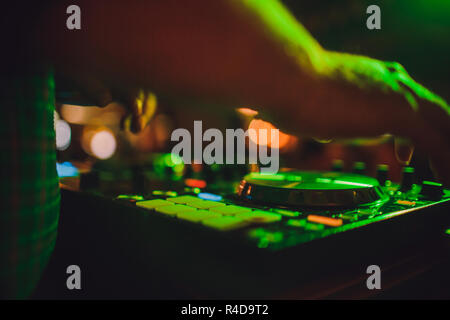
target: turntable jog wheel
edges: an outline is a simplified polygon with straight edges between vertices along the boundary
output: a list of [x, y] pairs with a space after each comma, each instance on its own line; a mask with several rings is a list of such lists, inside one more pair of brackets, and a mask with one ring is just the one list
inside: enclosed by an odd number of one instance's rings
[[383, 190], [376, 179], [362, 175], [337, 172], [310, 172], [293, 171], [268, 175], [270, 174], [253, 173], [246, 175], [239, 185], [238, 196], [240, 199], [257, 203], [271, 205], [291, 207], [353, 207], [364, 205], [380, 203], [389, 200], [388, 196]]

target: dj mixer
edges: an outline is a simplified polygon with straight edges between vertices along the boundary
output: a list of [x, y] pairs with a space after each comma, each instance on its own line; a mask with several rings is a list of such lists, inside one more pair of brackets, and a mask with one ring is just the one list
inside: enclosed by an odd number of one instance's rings
[[269, 175], [249, 171], [239, 179], [236, 172], [243, 173], [246, 169], [225, 166], [200, 170], [187, 165], [179, 171], [169, 166], [161, 171], [153, 165], [110, 170], [100, 167], [82, 171], [71, 177], [61, 178], [63, 207], [91, 208], [90, 218], [103, 225], [117, 245], [125, 245], [139, 265], [152, 267], [166, 272], [202, 296], [221, 298], [258, 297], [273, 297], [275, 293], [289, 290], [314, 277], [319, 278], [331, 269], [345, 269], [355, 262], [364, 266], [375, 264], [386, 255], [394, 255], [441, 237], [450, 225], [450, 192], [437, 182], [415, 180], [413, 168], [404, 167], [402, 181], [398, 184], [390, 181], [387, 166], [379, 165], [376, 178], [357, 173], [347, 173], [338, 168], [328, 172], [317, 172], [282, 169], [276, 174]]

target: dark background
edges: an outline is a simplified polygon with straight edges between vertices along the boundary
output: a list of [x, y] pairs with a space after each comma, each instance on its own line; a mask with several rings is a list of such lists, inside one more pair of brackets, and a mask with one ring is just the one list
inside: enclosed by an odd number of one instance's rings
[[[375, 58], [388, 61], [396, 61], [402, 64], [414, 79], [432, 89], [447, 100], [450, 100], [450, 81], [449, 77], [450, 65], [450, 1], [444, 0], [324, 0], [316, 1], [282, 0], [325, 49], [365, 55]], [[366, 12], [367, 6], [377, 4], [381, 10], [381, 30], [369, 30], [366, 26], [366, 21], [369, 16]]]

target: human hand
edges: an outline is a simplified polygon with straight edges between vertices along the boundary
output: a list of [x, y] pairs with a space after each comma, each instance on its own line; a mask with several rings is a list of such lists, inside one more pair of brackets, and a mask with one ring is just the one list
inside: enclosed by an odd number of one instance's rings
[[348, 138], [374, 137], [386, 134], [395, 135], [395, 149], [398, 159], [404, 163], [409, 163], [414, 147], [428, 154], [438, 177], [445, 183], [450, 183], [450, 107], [443, 99], [413, 80], [400, 64], [392, 62], [384, 62], [366, 57], [332, 52], [327, 52], [317, 69], [320, 84], [308, 106], [291, 108], [289, 112], [297, 114], [296, 133], [305, 134], [324, 139], [331, 138]]
[[[155, 111], [157, 103], [156, 96], [152, 93], [148, 91], [132, 88], [126, 88], [114, 89], [114, 87], [103, 82], [94, 77], [89, 77], [84, 74], [76, 72], [71, 72], [69, 79], [70, 87], [69, 92], [63, 85], [63, 92], [57, 92], [56, 96], [57, 102], [77, 105], [105, 107], [112, 102], [118, 102], [125, 108], [126, 112], [125, 116], [121, 119], [121, 125], [122, 129], [137, 133], [143, 130], [150, 121]], [[69, 77], [66, 72], [65, 77]], [[59, 87], [57, 82], [57, 89]]]

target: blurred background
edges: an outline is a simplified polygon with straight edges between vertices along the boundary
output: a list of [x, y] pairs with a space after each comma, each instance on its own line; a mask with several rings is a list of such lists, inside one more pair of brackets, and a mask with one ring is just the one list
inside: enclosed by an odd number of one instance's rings
[[[325, 49], [364, 55], [383, 60], [400, 62], [414, 79], [428, 87], [449, 101], [450, 37], [450, 0], [326, 0], [314, 1], [282, 0]], [[252, 106], [236, 106], [236, 112], [231, 112], [213, 107], [198, 107], [178, 102], [167, 102], [155, 97], [152, 122], [138, 135], [120, 129], [125, 113], [119, 103], [113, 103], [104, 108], [75, 106], [59, 104], [55, 116], [59, 162], [74, 161], [85, 165], [106, 164], [113, 168], [116, 164], [133, 165], [144, 162], [155, 155], [169, 153], [173, 145], [170, 139], [171, 132], [177, 128], [186, 128], [192, 132], [194, 120], [203, 120], [203, 130], [210, 128], [251, 128], [274, 127], [269, 123], [261, 121], [250, 121]], [[360, 140], [356, 141], [323, 143], [310, 139], [282, 134], [280, 138], [280, 165], [305, 170], [328, 170], [337, 165], [350, 172], [355, 166], [360, 171], [374, 176], [378, 164], [389, 164], [390, 178], [395, 181], [400, 181], [401, 167], [395, 158], [392, 137], [382, 137], [376, 140]], [[381, 30], [367, 30], [366, 25], [366, 9], [372, 3], [381, 7]], [[427, 158], [415, 152], [412, 163], [416, 168], [419, 179], [430, 179], [431, 175]]]

